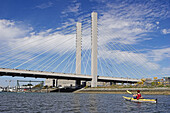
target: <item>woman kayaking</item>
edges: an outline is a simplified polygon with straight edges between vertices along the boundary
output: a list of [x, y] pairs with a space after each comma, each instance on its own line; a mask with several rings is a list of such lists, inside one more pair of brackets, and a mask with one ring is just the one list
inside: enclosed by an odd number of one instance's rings
[[140, 90], [137, 90], [137, 94], [134, 94], [133, 97], [135, 99], [143, 99], [143, 97], [141, 95]]
[[[137, 102], [146, 102], [153, 103], [157, 103], [157, 99], [143, 99], [143, 97], [141, 95], [139, 90], [137, 90], [137, 94], [134, 94], [133, 97], [127, 97], [123, 96], [124, 99], [128, 101]], [[133, 93], [127, 90], [127, 93], [132, 94], [133, 94]]]

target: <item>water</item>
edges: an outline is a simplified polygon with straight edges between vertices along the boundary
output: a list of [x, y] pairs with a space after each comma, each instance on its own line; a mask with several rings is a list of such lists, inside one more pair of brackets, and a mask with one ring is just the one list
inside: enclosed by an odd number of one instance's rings
[[149, 98], [155, 98], [159, 99], [157, 104], [145, 103], [137, 103], [125, 101], [122, 97], [123, 96], [129, 96], [131, 95], [119, 94], [83, 94], [63, 93], [0, 93], [0, 113], [115, 113], [120, 112], [118, 113], [123, 113], [127, 112], [136, 113], [140, 112], [141, 113], [145, 112], [152, 113], [152, 112], [159, 113], [166, 113], [170, 112], [170, 96], [162, 95], [143, 95], [144, 97]]

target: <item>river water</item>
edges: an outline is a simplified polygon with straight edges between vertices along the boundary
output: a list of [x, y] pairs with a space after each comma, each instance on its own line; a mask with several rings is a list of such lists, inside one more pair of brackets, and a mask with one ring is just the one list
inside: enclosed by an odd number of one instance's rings
[[155, 112], [156, 113], [170, 113], [170, 96], [164, 95], [143, 95], [143, 97], [148, 98], [155, 98], [159, 99], [157, 104], [147, 103], [137, 103], [126, 101], [121, 97], [124, 96], [130, 96], [132, 95], [120, 94], [83, 94], [63, 93], [7, 93], [3, 92], [1, 93], [0, 94], [0, 113], [119, 113], [126, 113], [124, 112], [136, 113], [140, 112], [141, 113], [146, 112], [151, 113]]

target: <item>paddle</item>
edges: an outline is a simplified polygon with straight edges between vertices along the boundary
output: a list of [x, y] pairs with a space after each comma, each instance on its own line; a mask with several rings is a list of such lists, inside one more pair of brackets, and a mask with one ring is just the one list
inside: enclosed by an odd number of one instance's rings
[[133, 93], [127, 90], [126, 89], [127, 93], [132, 94], [133, 94]]
[[[126, 89], [127, 93], [132, 94], [133, 94], [133, 93], [127, 90]], [[134, 98], [132, 96], [130, 100]]]
[[[126, 90], [129, 94], [133, 94], [133, 93], [127, 90]], [[140, 99], [144, 99], [142, 96]]]

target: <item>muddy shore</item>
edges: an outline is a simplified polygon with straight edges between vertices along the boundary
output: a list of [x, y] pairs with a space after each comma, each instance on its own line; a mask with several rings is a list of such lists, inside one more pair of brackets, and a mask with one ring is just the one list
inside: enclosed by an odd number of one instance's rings
[[127, 91], [128, 90], [133, 93], [136, 93], [137, 90], [140, 90], [142, 94], [146, 94], [153, 95], [151, 94], [160, 95], [170, 95], [170, 88], [165, 88], [161, 87], [163, 88], [84, 88], [74, 92], [75, 93], [97, 93], [112, 94], [128, 94]]

